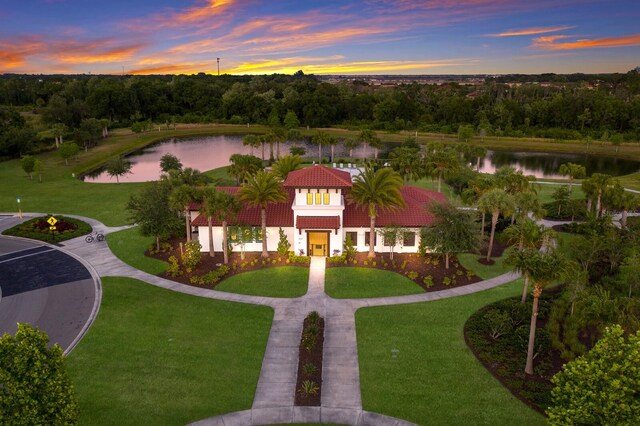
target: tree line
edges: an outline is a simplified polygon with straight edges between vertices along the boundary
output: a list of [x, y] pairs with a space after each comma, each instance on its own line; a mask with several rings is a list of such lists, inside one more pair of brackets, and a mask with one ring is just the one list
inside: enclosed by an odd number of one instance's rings
[[[205, 123], [218, 122], [240, 124], [269, 122], [269, 117], [275, 115], [281, 122], [290, 111], [303, 126], [318, 127], [340, 126], [390, 131], [409, 130], [455, 133], [464, 125], [479, 136], [532, 136], [559, 139], [639, 140], [640, 133], [640, 77], [636, 69], [625, 74], [595, 75], [586, 79], [568, 78], [547, 85], [544, 78], [487, 78], [482, 85], [461, 85], [453, 82], [441, 85], [412, 83], [389, 87], [374, 86], [360, 80], [332, 84], [299, 72], [294, 75], [232, 76], [193, 75], [189, 76], [90, 76], [86, 75], [50, 76], [3, 75], [0, 80], [0, 156], [13, 156], [27, 153], [36, 139], [33, 133], [27, 135], [29, 125], [15, 117], [15, 108], [38, 115], [44, 125], [56, 130], [55, 140], [63, 133], [91, 146], [110, 127], [135, 127], [143, 129], [151, 123]], [[17, 144], [15, 140], [28, 140]], [[45, 137], [54, 138], [50, 132]]]

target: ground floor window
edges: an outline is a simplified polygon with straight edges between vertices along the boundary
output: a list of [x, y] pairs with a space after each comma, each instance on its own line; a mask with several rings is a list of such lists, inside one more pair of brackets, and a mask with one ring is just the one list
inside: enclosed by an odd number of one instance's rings
[[407, 247], [415, 247], [416, 243], [416, 233], [414, 232], [405, 232], [403, 236], [403, 245]]
[[[365, 246], [369, 246], [370, 236], [370, 232], [368, 231], [366, 232], [365, 233]], [[377, 244], [377, 234], [374, 234], [374, 241], [373, 245], [376, 246]]]
[[229, 241], [234, 242], [250, 243], [253, 242], [262, 243], [262, 231], [261, 227], [239, 226], [228, 226], [228, 237]]
[[346, 242], [346, 238], [350, 238], [354, 246], [357, 246], [358, 244], [358, 233], [356, 232], [346, 232], [346, 235], [345, 240]]

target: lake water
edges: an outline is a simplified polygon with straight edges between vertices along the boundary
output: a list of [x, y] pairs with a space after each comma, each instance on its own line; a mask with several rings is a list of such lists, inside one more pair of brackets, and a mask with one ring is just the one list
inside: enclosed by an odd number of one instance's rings
[[[161, 157], [166, 153], [170, 153], [178, 157], [185, 167], [190, 167], [204, 171], [228, 165], [230, 156], [235, 153], [250, 154], [252, 150], [242, 144], [243, 136], [208, 136], [179, 139], [169, 139], [147, 147], [127, 157], [132, 164], [131, 173], [120, 178], [120, 182], [141, 182], [158, 179], [161, 173], [159, 163]], [[528, 175], [534, 175], [539, 178], [562, 178], [557, 173], [560, 164], [570, 161], [585, 165], [589, 174], [597, 172], [610, 174], [616, 176], [632, 173], [640, 170], [640, 162], [616, 157], [596, 156], [587, 156], [583, 154], [564, 154], [528, 152], [488, 151], [486, 157], [481, 162], [480, 172], [493, 173], [497, 168], [507, 165], [513, 166]], [[102, 170], [84, 176], [85, 182], [106, 183], [115, 182], [115, 178], [111, 178]], [[301, 142], [296, 145], [304, 146], [307, 151], [305, 158], [318, 159], [318, 147], [308, 142]], [[373, 150], [369, 147], [362, 147], [352, 150], [355, 158], [373, 157]], [[348, 151], [341, 144], [335, 147], [335, 160], [348, 156]], [[280, 151], [283, 155], [288, 154], [290, 144], [281, 144]], [[397, 146], [397, 144], [385, 144], [380, 154]], [[330, 154], [330, 147], [323, 147], [323, 157], [328, 158]], [[261, 158], [262, 148], [254, 149], [253, 154]], [[269, 145], [265, 149], [265, 158], [269, 158]], [[274, 143], [274, 155], [276, 149]]]

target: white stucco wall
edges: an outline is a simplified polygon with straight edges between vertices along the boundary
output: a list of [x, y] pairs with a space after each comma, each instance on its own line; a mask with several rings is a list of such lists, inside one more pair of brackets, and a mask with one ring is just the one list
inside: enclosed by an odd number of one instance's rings
[[[279, 227], [267, 227], [267, 247], [268, 251], [276, 251], [279, 240]], [[198, 238], [202, 247], [201, 252], [209, 252], [209, 232], [207, 226], [200, 226], [198, 229]], [[222, 251], [222, 227], [217, 227], [213, 226], [213, 239], [214, 251]], [[262, 252], [262, 242], [245, 243], [245, 252]], [[284, 227], [283, 229], [293, 248], [293, 228], [288, 228]], [[233, 245], [233, 252], [240, 252], [241, 248], [239, 245]]]
[[[356, 249], [360, 252], [369, 252], [369, 246], [365, 244], [365, 234], [369, 234], [369, 228], [343, 228], [343, 240], [346, 239], [346, 232], [357, 232], [358, 235]], [[420, 239], [419, 228], [407, 228], [407, 230], [416, 233], [415, 246], [409, 246], [397, 245], [393, 248], [395, 253], [417, 253]], [[391, 248], [383, 244], [383, 238], [379, 235], [376, 236], [376, 244], [374, 247], [374, 251], [378, 253], [389, 253]]]
[[[315, 189], [299, 188], [295, 190], [295, 197], [294, 206], [307, 206], [311, 207], [314, 206], [319, 207], [338, 206], [342, 204], [342, 189]], [[315, 204], [315, 195], [314, 196], [314, 204], [310, 205], [307, 204], [307, 195], [310, 191], [313, 194], [320, 192], [322, 194], [329, 192], [330, 196], [330, 200], [328, 205], [322, 204]], [[323, 199], [321, 201], [323, 204]]]

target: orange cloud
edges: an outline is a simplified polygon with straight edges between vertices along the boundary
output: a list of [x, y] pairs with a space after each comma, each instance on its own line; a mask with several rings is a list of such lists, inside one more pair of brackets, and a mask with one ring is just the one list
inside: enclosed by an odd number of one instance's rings
[[36, 38], [30, 37], [9, 42], [0, 40], [0, 72], [4, 69], [12, 69], [24, 65], [27, 58], [43, 50], [44, 44]]
[[97, 51], [91, 49], [83, 51], [83, 49], [77, 49], [77, 51], [66, 52], [63, 50], [55, 55], [54, 58], [58, 61], [64, 63], [103, 63], [123, 61], [130, 58], [145, 46], [141, 44], [129, 46], [108, 48]]
[[137, 19], [123, 23], [124, 27], [134, 31], [157, 31], [157, 29], [189, 27], [207, 25], [209, 29], [221, 26], [223, 22], [212, 23], [211, 18], [227, 13], [230, 8], [238, 0], [207, 0], [199, 6], [190, 7], [183, 11], [165, 12], [156, 14], [144, 19]]
[[486, 34], [486, 36], [495, 37], [502, 37], [519, 36], [534, 35], [555, 32], [563, 31], [569, 29], [575, 28], [575, 26], [558, 26], [554, 27], [538, 27], [530, 28], [515, 30], [510, 30], [499, 33], [491, 34]]
[[577, 49], [600, 48], [606, 48], [630, 46], [640, 46], [640, 33], [626, 36], [601, 38], [597, 39], [583, 39], [572, 41], [558, 42], [558, 40], [566, 39], [571, 37], [564, 35], [550, 36], [534, 38], [532, 47], [547, 50], [568, 50]]

